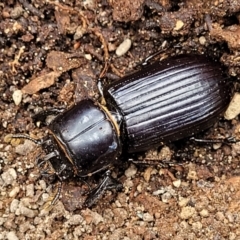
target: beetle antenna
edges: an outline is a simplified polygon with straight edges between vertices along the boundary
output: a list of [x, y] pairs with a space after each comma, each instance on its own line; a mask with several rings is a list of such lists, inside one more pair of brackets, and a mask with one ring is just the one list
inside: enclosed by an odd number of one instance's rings
[[15, 134], [10, 137], [12, 138], [27, 139], [33, 142], [38, 145], [41, 145], [42, 141], [42, 139], [35, 139], [30, 137], [30, 136], [22, 134]]

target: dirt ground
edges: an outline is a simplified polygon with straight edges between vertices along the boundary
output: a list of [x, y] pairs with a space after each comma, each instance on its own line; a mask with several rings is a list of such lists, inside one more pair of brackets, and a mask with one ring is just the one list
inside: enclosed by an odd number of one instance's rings
[[[156, 58], [163, 58], [184, 53], [193, 53], [204, 54], [222, 63], [224, 71], [231, 76], [234, 83], [233, 92], [239, 92], [240, 66], [240, 0], [193, 0], [189, 1], [163, 0], [124, 0], [120, 1], [108, 0], [63, 1], [37, 0], [9, 0], [0, 3], [0, 127], [0, 239], [82, 239], [87, 240], [104, 239], [123, 240], [154, 239], [170, 239], [174, 240], [193, 239], [240, 239], [240, 143], [228, 144], [201, 144], [191, 143], [188, 139], [169, 144], [161, 150], [155, 149], [146, 153], [148, 157], [157, 158], [163, 155], [167, 158], [178, 154], [183, 164], [170, 167], [152, 166], [143, 167], [121, 161], [113, 173], [123, 184], [123, 191], [117, 193], [109, 191], [90, 209], [81, 207], [85, 197], [82, 182], [64, 182], [60, 200], [52, 207], [45, 207], [57, 189], [58, 182], [52, 183], [41, 175], [35, 160], [40, 150], [31, 142], [27, 140], [15, 144], [6, 142], [6, 135], [20, 133], [39, 139], [47, 134], [47, 128], [39, 122], [34, 122], [32, 118], [38, 112], [52, 108], [67, 108], [74, 103], [86, 98], [98, 99], [97, 79], [102, 76], [107, 77], [106, 84], [141, 68], [141, 64], [147, 56], [164, 49]], [[233, 136], [240, 140], [240, 129], [239, 116], [229, 120], [222, 118], [210, 129], [199, 136], [205, 138]], [[94, 186], [101, 175], [94, 177], [90, 180]]]

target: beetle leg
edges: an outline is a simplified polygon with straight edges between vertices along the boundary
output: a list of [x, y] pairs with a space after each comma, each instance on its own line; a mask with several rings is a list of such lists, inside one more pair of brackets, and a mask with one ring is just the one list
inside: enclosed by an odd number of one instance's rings
[[58, 185], [57, 193], [56, 194], [51, 202], [51, 205], [55, 205], [55, 204], [59, 198], [62, 190], [62, 181], [60, 181]]
[[85, 205], [88, 207], [92, 206], [103, 194], [106, 190], [116, 189], [118, 192], [121, 188], [122, 190], [122, 184], [115, 179], [111, 177], [111, 172], [109, 169], [105, 174], [104, 178], [100, 184], [89, 192], [90, 193], [87, 193], [88, 196], [86, 200], [85, 201], [84, 205]]
[[226, 144], [239, 142], [240, 140], [236, 140], [236, 138], [231, 136], [232, 137], [228, 137], [220, 139], [221, 138], [217, 139], [198, 139], [194, 137], [191, 137], [190, 140], [195, 141], [193, 142], [204, 143], [224, 143]]
[[41, 111], [40, 112], [36, 114], [32, 117], [34, 121], [40, 121], [46, 124], [46, 125], [50, 125], [47, 123], [46, 122], [46, 118], [51, 115], [58, 115], [58, 114], [63, 112], [66, 109], [62, 108], [54, 108], [50, 109]]
[[166, 47], [165, 44], [166, 46], [166, 41], [164, 41], [161, 46], [161, 49], [156, 52], [153, 54], [149, 56], [143, 61], [141, 65], [144, 66], [148, 65], [150, 60], [151, 60], [157, 56], [158, 55], [164, 52], [164, 51]]
[[48, 211], [48, 212], [52, 209], [53, 205], [55, 205], [60, 196], [62, 189], [62, 182], [61, 180], [58, 184], [57, 190], [55, 194], [54, 192], [51, 196], [49, 196], [46, 202], [43, 207], [43, 209]]
[[45, 163], [49, 161], [49, 159], [50, 159], [57, 156], [57, 153], [56, 152], [52, 152], [47, 155], [42, 159], [41, 159], [39, 155], [36, 159], [36, 164], [39, 168], [40, 167]]
[[55, 179], [56, 173], [52, 171], [50, 167], [45, 169], [40, 172], [41, 176], [42, 176], [46, 178], [50, 179], [51, 176], [53, 180], [54, 177]]
[[167, 161], [161, 160], [161, 161], [157, 159], [149, 159], [139, 160], [129, 159], [127, 160], [137, 165], [150, 166], [160, 166], [164, 168], [166, 167], [179, 165], [183, 165], [186, 163], [175, 162], [171, 161]]

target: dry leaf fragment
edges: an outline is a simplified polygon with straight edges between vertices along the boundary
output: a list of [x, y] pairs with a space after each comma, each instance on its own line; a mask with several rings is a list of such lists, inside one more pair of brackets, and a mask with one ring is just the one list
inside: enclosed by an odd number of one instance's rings
[[46, 61], [47, 66], [55, 71], [60, 72], [58, 71], [62, 72], [62, 73], [72, 69], [80, 67], [85, 61], [85, 60], [83, 57], [74, 55], [75, 54], [71, 54], [58, 51], [51, 51], [48, 55]]
[[53, 71], [52, 72], [45, 74], [42, 75], [34, 79], [25, 86], [22, 88], [22, 92], [28, 94], [33, 94], [37, 92], [42, 89], [47, 88], [54, 84], [55, 80], [61, 75], [61, 72], [57, 72]]

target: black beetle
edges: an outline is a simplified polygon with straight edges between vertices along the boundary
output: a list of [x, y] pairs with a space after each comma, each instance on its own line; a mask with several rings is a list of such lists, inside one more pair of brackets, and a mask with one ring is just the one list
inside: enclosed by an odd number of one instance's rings
[[[43, 162], [50, 162], [60, 180], [62, 181], [75, 176], [82, 178], [107, 169], [117, 160], [122, 153], [132, 153], [145, 151], [163, 142], [168, 142], [191, 136], [210, 127], [227, 107], [230, 101], [231, 91], [230, 81], [221, 69], [219, 64], [202, 55], [181, 55], [166, 59], [162, 62], [158, 61], [145, 67], [141, 70], [112, 83], [103, 90], [106, 106], [91, 100], [83, 100], [57, 116], [49, 126], [49, 134], [45, 140], [36, 142], [41, 144], [46, 153]], [[92, 205], [106, 189], [122, 187], [110, 175], [108, 171], [105, 177], [96, 188], [89, 192], [86, 201], [87, 206]]]

